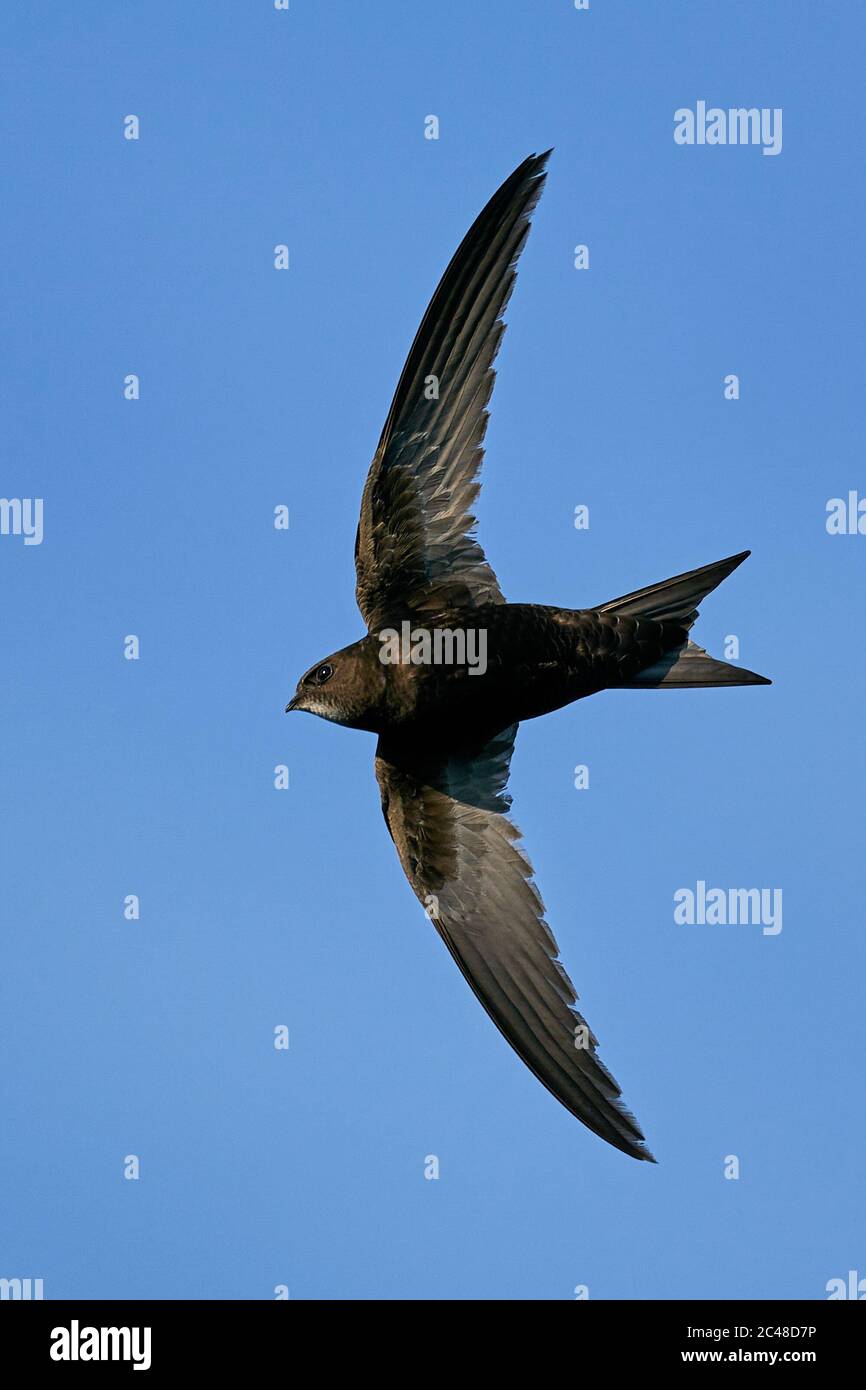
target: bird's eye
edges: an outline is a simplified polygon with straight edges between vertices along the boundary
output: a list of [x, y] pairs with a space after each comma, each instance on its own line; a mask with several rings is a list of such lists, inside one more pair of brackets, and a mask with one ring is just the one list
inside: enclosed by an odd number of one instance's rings
[[333, 666], [329, 663], [324, 663], [315, 670], [315, 679], [318, 685], [324, 684], [329, 680], [333, 673]]

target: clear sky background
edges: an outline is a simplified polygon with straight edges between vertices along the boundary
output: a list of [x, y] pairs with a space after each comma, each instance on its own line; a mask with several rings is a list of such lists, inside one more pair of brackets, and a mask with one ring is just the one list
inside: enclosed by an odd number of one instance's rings
[[[279, 1283], [295, 1298], [466, 1298], [681, 1297], [824, 1297], [827, 1280], [866, 1270], [863, 1198], [864, 536], [828, 536], [826, 502], [866, 488], [864, 464], [863, 6], [805, 0], [643, 3], [499, 1], [250, 2], [4, 6], [2, 496], [44, 498], [44, 543], [0, 536], [4, 832], [0, 844], [3, 926], [0, 1276], [43, 1278], [46, 1297], [272, 1298]], [[409, 343], [441, 272], [481, 205], [525, 154], [556, 146], [512, 301], [487, 442], [479, 533], [508, 598], [584, 607], [750, 546], [754, 556], [705, 603], [696, 634], [717, 656], [736, 634], [742, 663], [774, 678], [771, 689], [605, 693], [521, 729], [512, 774], [514, 809], [581, 1004], [660, 1164], [636, 1164], [585, 1130], [529, 1074], [481, 1011], [406, 885], [379, 811], [371, 737], [282, 711], [302, 671], [363, 632], [354, 602], [353, 543], [362, 483]], [[673, 111], [696, 103], [783, 108], [783, 151], [676, 146]], [[782, 888], [783, 930], [674, 924], [673, 893], [702, 879], [712, 886]], [[123, 399], [126, 374], [140, 375], [141, 400]], [[124, 920], [125, 895], [140, 895], [140, 921]], [[277, 243], [290, 246], [290, 270], [272, 268]], [[590, 270], [573, 269], [576, 244], [590, 246]], [[726, 374], [740, 376], [740, 400], [723, 399]], [[140, 117], [140, 140], [122, 138], [127, 114]], [[290, 507], [290, 530], [273, 529], [276, 505]], [[574, 790], [576, 764], [589, 765], [590, 789]], [[140, 660], [123, 659], [126, 635], [139, 636]], [[590, 506], [590, 529], [573, 528], [576, 505]], [[274, 767], [285, 763], [291, 788], [274, 790]], [[139, 1181], [123, 1178], [128, 1154], [140, 1157]], [[288, 1053], [272, 1045], [279, 1024], [291, 1030]], [[740, 1179], [724, 1179], [725, 1156], [739, 1157]]]

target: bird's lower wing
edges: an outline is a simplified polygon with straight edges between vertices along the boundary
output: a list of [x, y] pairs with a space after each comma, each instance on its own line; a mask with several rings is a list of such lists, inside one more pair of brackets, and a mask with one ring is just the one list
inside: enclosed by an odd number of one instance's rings
[[601, 1137], [635, 1158], [652, 1160], [635, 1119], [620, 1101], [620, 1088], [596, 1055], [597, 1041], [575, 1008], [576, 992], [559, 961], [557, 944], [545, 920], [543, 903], [533, 881], [531, 865], [519, 846], [520, 832], [506, 814], [511, 801], [505, 790], [516, 730], [514, 726], [478, 747], [447, 753], [428, 748], [421, 755], [396, 736], [382, 736], [377, 749], [376, 769], [385, 817], [409, 882], [480, 1002], [523, 1061], [566, 1108]]

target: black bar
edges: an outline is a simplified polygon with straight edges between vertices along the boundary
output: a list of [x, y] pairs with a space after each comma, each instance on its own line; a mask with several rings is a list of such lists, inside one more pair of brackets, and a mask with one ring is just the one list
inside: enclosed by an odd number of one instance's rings
[[[524, 1339], [536, 1330], [555, 1336], [536, 1371], [566, 1358], [587, 1368], [598, 1359], [617, 1372], [707, 1365], [806, 1365], [825, 1373], [862, 1366], [863, 1313], [846, 1301], [576, 1301], [557, 1305], [551, 1302], [346, 1302], [291, 1300], [281, 1301], [8, 1301], [0, 1305], [0, 1328], [4, 1366], [14, 1360], [24, 1374], [48, 1371], [52, 1377], [127, 1373], [152, 1375], [188, 1370], [214, 1377], [251, 1369], [311, 1378], [299, 1357], [311, 1354], [320, 1358], [319, 1371], [333, 1371], [343, 1357], [357, 1372], [390, 1366], [427, 1377], [440, 1356], [444, 1368], [470, 1364], [457, 1350], [458, 1343], [490, 1363], [531, 1354], [532, 1344]], [[403, 1335], [408, 1334], [415, 1349], [409, 1356]], [[85, 1359], [93, 1349], [106, 1359]]]

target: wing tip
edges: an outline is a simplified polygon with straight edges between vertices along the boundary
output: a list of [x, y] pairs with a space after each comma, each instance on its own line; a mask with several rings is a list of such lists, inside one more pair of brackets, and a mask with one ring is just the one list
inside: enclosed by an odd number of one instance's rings
[[533, 154], [527, 157], [519, 167], [519, 170], [523, 171], [523, 177], [530, 179], [538, 186], [539, 192], [543, 186], [547, 176], [547, 166], [554, 147], [550, 148], [540, 154]]
[[[630, 1135], [622, 1137], [622, 1142], [607, 1140], [613, 1143], [629, 1156], [639, 1161], [645, 1161], [657, 1165], [658, 1161], [648, 1147], [642, 1136], [638, 1139]], [[638, 1135], [642, 1134], [635, 1123], [634, 1127]]]
[[632, 1158], [654, 1164], [658, 1162], [646, 1143], [643, 1133], [634, 1115], [621, 1101], [614, 1105], [618, 1113], [616, 1118], [621, 1122], [617, 1126], [617, 1138], [612, 1138], [607, 1132], [601, 1135]]

